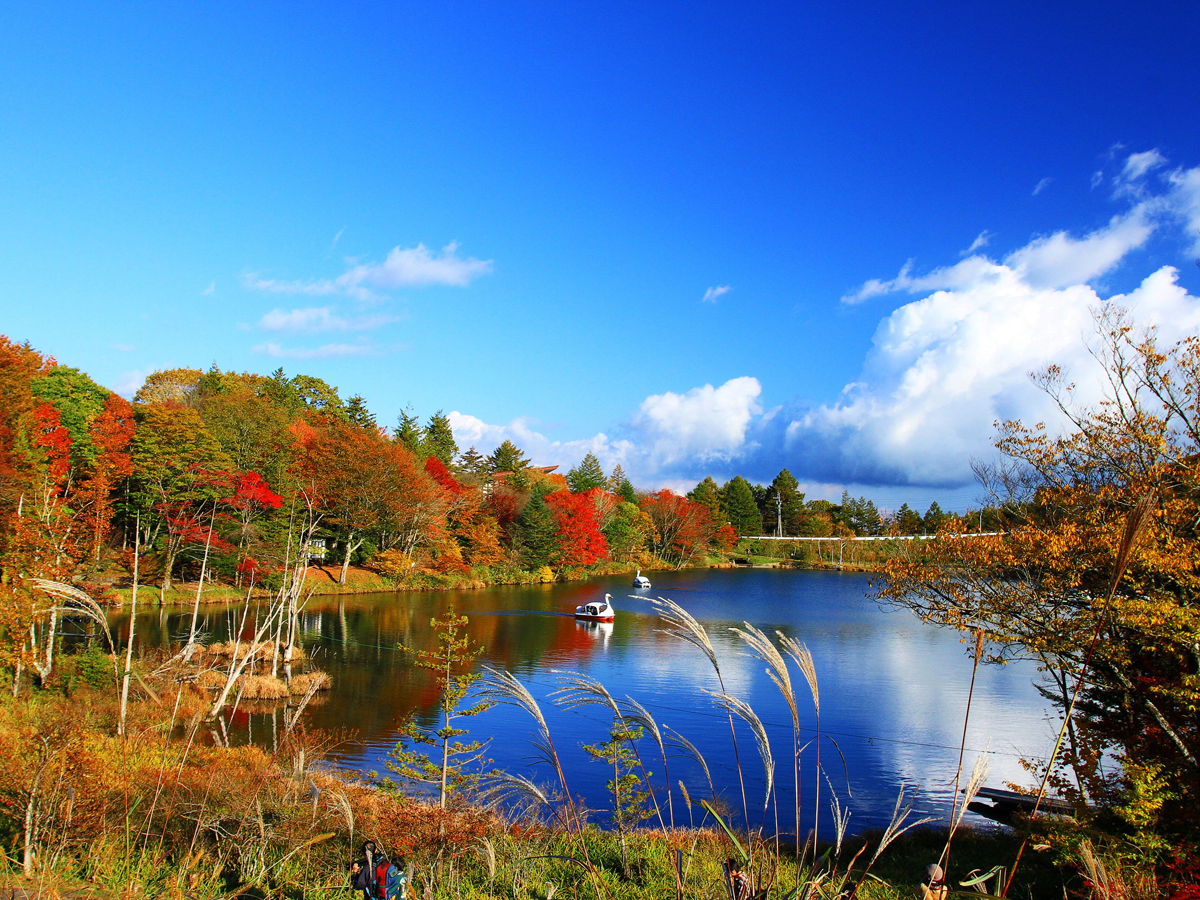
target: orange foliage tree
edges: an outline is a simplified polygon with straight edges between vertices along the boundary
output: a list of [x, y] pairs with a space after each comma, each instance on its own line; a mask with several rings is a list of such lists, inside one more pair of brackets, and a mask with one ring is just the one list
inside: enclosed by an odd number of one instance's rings
[[711, 531], [711, 522], [707, 508], [667, 489], [663, 489], [655, 493], [644, 495], [639, 501], [639, 507], [650, 517], [654, 530], [650, 540], [653, 552], [661, 558], [678, 566], [685, 565], [699, 555], [707, 545]]
[[[997, 443], [1006, 461], [976, 470], [1014, 525], [1007, 535], [956, 539], [945, 532], [926, 547], [928, 559], [891, 561], [878, 592], [880, 599], [905, 606], [938, 624], [985, 631], [993, 657], [1034, 657], [1048, 677], [1047, 695], [1065, 710], [1078, 679], [1083, 677], [1084, 699], [1069, 722], [1051, 783], [1080, 803], [1111, 807], [1131, 831], [1200, 825], [1200, 558], [1200, 339], [1193, 337], [1163, 349], [1152, 332], [1137, 332], [1123, 313], [1113, 309], [1100, 315], [1094, 354], [1107, 371], [1107, 396], [1096, 408], [1075, 409], [1060, 370], [1051, 366], [1037, 381], [1058, 401], [1068, 426], [1058, 437], [1044, 427], [1003, 422]], [[1129, 512], [1145, 497], [1153, 497], [1153, 515], [1109, 599]], [[1101, 766], [1104, 754], [1116, 754], [1121, 767]]]

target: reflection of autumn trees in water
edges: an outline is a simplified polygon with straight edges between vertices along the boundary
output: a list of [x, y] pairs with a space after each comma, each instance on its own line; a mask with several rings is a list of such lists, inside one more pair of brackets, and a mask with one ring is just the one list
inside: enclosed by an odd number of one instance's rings
[[[508, 590], [411, 594], [312, 597], [300, 618], [304, 646], [316, 665], [329, 673], [334, 684], [326, 700], [307, 709], [306, 718], [314, 727], [326, 729], [356, 729], [360, 740], [370, 743], [392, 740], [398, 721], [411, 714], [430, 721], [436, 713], [439, 693], [431, 675], [413, 664], [410, 650], [430, 649], [436, 638], [429, 620], [452, 606], [470, 619], [466, 630], [471, 642], [486, 648], [480, 662], [525, 674], [553, 658], [561, 668], [574, 668], [608, 644], [611, 651], [626, 642], [619, 629], [606, 631], [576, 623], [572, 614], [575, 606], [597, 597], [597, 587], [588, 585], [552, 586], [537, 585]], [[138, 634], [146, 647], [165, 647], [178, 636], [184, 616], [181, 611], [161, 609], [139, 617]], [[210, 605], [202, 611], [205, 640], [225, 640], [237, 623], [230, 607]], [[113, 622], [114, 637], [128, 634], [128, 617], [116, 616]], [[488, 736], [487, 716], [473, 724], [473, 732]], [[234, 727], [246, 725], [240, 716]]]

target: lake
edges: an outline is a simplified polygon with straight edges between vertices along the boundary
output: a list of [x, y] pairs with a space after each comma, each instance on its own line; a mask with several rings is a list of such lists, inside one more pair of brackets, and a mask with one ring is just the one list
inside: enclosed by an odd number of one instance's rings
[[[400, 720], [413, 713], [432, 723], [438, 696], [427, 673], [413, 665], [410, 649], [429, 649], [435, 640], [429, 620], [451, 607], [470, 617], [469, 637], [485, 649], [479, 663], [508, 670], [527, 685], [542, 707], [573, 790], [593, 809], [605, 809], [611, 768], [590, 760], [581, 745], [606, 740], [611, 719], [600, 707], [561, 709], [547, 696], [560, 686], [554, 670], [579, 671], [599, 680], [618, 698], [628, 695], [645, 705], [658, 722], [686, 736], [705, 755], [718, 791], [740, 817], [741, 799], [727, 719], [704, 691], [718, 689], [713, 670], [700, 650], [663, 632], [648, 600], [633, 596], [628, 575], [584, 582], [453, 592], [413, 592], [312, 598], [303, 614], [304, 648], [333, 679], [333, 687], [304, 713], [311, 727], [356, 733], [333, 750], [332, 761], [350, 770], [382, 772]], [[814, 657], [821, 699], [822, 763], [830, 783], [822, 784], [822, 829], [829, 829], [828, 799], [831, 788], [852, 811], [850, 832], [887, 823], [901, 784], [917, 790], [915, 807], [921, 814], [948, 815], [971, 671], [970, 647], [955, 633], [927, 625], [906, 611], [879, 608], [867, 595], [869, 576], [857, 573], [744, 569], [653, 572], [650, 595], [672, 598], [704, 624], [717, 653], [728, 690], [751, 705], [766, 727], [776, 759], [780, 828], [790, 830], [793, 789], [787, 753], [791, 740], [791, 717], [777, 689], [730, 628], [749, 622], [773, 637], [776, 630], [806, 644]], [[1018, 760], [1048, 754], [1058, 723], [1034, 685], [1036, 670], [1028, 663], [981, 667], [975, 686], [963, 780], [980, 752], [987, 752], [991, 767], [987, 785], [1029, 781]], [[499, 767], [549, 783], [553, 772], [531, 762], [531, 719], [511, 707], [497, 707], [464, 723], [474, 738], [492, 737], [489, 755]], [[186, 638], [191, 610], [150, 608], [138, 616], [139, 645], [156, 646]], [[754, 739], [739, 721], [738, 744], [753, 825], [763, 816], [764, 776]], [[282, 717], [243, 710], [227, 725], [234, 741], [271, 742]], [[611, 592], [617, 620], [611, 624], [575, 622], [574, 607]], [[695, 800], [708, 794], [699, 766], [683, 757], [669, 757], [671, 783], [683, 778]], [[208, 604], [201, 609], [208, 639], [225, 640], [235, 619], [231, 608]], [[802, 675], [793, 668], [792, 680], [800, 699], [802, 743], [815, 735], [812, 703]], [[812, 746], [802, 754], [801, 800], [812, 820], [815, 754]], [[663, 784], [657, 751], [646, 738], [642, 752], [656, 784]], [[677, 820], [688, 821], [675, 787]], [[120, 613], [113, 624], [126, 633]]]

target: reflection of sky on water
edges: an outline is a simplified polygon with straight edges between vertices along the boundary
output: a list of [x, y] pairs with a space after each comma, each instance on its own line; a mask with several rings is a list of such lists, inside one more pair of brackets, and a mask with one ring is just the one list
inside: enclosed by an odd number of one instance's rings
[[[607, 767], [590, 761], [581, 745], [605, 739], [610, 721], [600, 707], [564, 711], [546, 697], [559, 686], [551, 670], [576, 670], [598, 679], [617, 697], [632, 696], [644, 704], [659, 721], [685, 735], [705, 754], [719, 790], [731, 807], [741, 805], [727, 719], [703, 691], [717, 689], [714, 672], [699, 649], [663, 634], [647, 600], [631, 596], [624, 577], [579, 584], [490, 589], [485, 591], [313, 598], [305, 614], [306, 648], [335, 684], [328, 699], [306, 713], [311, 725], [328, 729], [357, 728], [359, 741], [341, 747], [338, 763], [355, 769], [384, 771], [383, 757], [394, 742], [397, 721], [410, 714], [431, 716], [438, 698], [429, 679], [396, 644], [422, 649], [433, 639], [428, 620], [450, 605], [471, 617], [471, 637], [486, 648], [481, 662], [513, 671], [541, 703], [574, 790], [593, 808], [606, 806]], [[937, 815], [948, 811], [971, 669], [969, 647], [954, 634], [927, 626], [908, 613], [881, 609], [865, 597], [866, 575], [813, 572], [702, 570], [660, 574], [651, 595], [672, 597], [706, 625], [716, 650], [727, 689], [750, 703], [766, 725], [776, 756], [781, 828], [791, 818], [793, 784], [786, 757], [791, 738], [790, 714], [763, 667], [727, 629], [747, 621], [773, 636], [776, 628], [807, 645], [813, 654], [820, 686], [823, 730], [833, 741], [822, 741], [822, 762], [835, 790], [852, 811], [851, 829], [886, 821], [901, 783], [922, 787], [917, 808]], [[1045, 704], [1033, 686], [1033, 666], [981, 667], [975, 690], [964, 767], [968, 772], [978, 753], [990, 748], [990, 785], [1027, 780], [1017, 758], [1045, 754], [1054, 739]], [[532, 721], [515, 709], [499, 707], [467, 722], [473, 737], [492, 736], [490, 755], [500, 767], [521, 772], [529, 762]], [[753, 821], [761, 815], [765, 781], [749, 729], [738, 722], [738, 742]], [[614, 594], [615, 624], [578, 623], [563, 613], [607, 590]], [[155, 613], [138, 626], [147, 643], [159, 643], [179, 630], [182, 613]], [[684, 778], [694, 798], [706, 795], [699, 767], [684, 758], [669, 758], [671, 782]], [[806, 683], [795, 668], [791, 675], [800, 700], [802, 743], [812, 738], [815, 721]], [[811, 821], [815, 754], [812, 747], [802, 757], [801, 799]], [[206, 626], [216, 639], [227, 635], [231, 619], [227, 611], [209, 607]], [[269, 732], [269, 720], [252, 721], [256, 739]], [[549, 779], [550, 771], [542, 766], [532, 773], [537, 781]], [[661, 761], [648, 764], [661, 784]], [[830, 788], [822, 784], [822, 816]], [[677, 796], [677, 816], [687, 820]], [[655, 755], [648, 741], [642, 754]]]

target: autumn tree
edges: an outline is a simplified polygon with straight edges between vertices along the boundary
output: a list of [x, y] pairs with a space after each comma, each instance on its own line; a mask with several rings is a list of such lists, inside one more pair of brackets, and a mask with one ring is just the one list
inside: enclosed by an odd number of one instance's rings
[[711, 523], [706, 508], [674, 493], [667, 488], [657, 492], [643, 496], [639, 503], [640, 508], [646, 513], [653, 527], [650, 539], [653, 552], [661, 558], [678, 566], [683, 566], [701, 554], [707, 545], [711, 531]]
[[204, 375], [203, 370], [187, 368], [175, 368], [151, 373], [133, 397], [133, 403], [141, 405], [166, 404], [190, 406], [196, 402], [200, 380]]
[[547, 494], [545, 502], [553, 518], [556, 530], [557, 560], [564, 566], [584, 566], [593, 564], [607, 554], [607, 546], [596, 519], [596, 506], [591, 492], [581, 493], [562, 490]]
[[11, 519], [34, 480], [35, 468], [34, 427], [34, 410], [40, 402], [32, 390], [33, 381], [54, 367], [54, 360], [43, 356], [28, 345], [17, 344], [0, 334], [0, 407], [0, 560], [3, 556], [5, 536], [11, 533]]
[[109, 394], [99, 415], [95, 417], [89, 428], [89, 438], [92, 448], [92, 461], [87, 477], [76, 490], [81, 515], [85, 520], [90, 536], [92, 565], [99, 565], [102, 547], [109, 534], [114, 510], [114, 491], [133, 472], [133, 461], [129, 449], [135, 430], [133, 409], [128, 402], [118, 395]]
[[[1106, 395], [1096, 407], [1077, 407], [1061, 370], [1051, 366], [1037, 381], [1058, 403], [1066, 424], [1062, 431], [1006, 421], [999, 430], [1000, 462], [976, 467], [993, 504], [1011, 516], [1006, 535], [957, 537], [945, 532], [925, 547], [929, 560], [890, 562], [880, 598], [914, 609], [929, 622], [985, 633], [994, 657], [1027, 656], [1036, 659], [1048, 676], [1048, 693], [1063, 710], [1072, 709], [1050, 783], [1077, 801], [1080, 815], [1094, 817], [1088, 806], [1108, 808], [1142, 848], [1149, 829], [1177, 833], [1200, 825], [1200, 720], [1197, 716], [1200, 633], [1200, 544], [1195, 523], [1200, 520], [1200, 338], [1192, 336], [1170, 347], [1160, 346], [1153, 332], [1138, 332], [1122, 312], [1110, 308], [1098, 317], [1098, 337], [1092, 348], [1106, 375]], [[1129, 535], [1130, 512], [1148, 501], [1153, 512], [1143, 529]], [[1083, 702], [1071, 708], [1076, 684], [1083, 686]], [[1120, 759], [1119, 767], [1103, 764], [1104, 757]]]
[[94, 382], [89, 376], [77, 369], [60, 365], [52, 368], [33, 380], [31, 388], [35, 397], [54, 406], [59, 412], [61, 424], [70, 434], [72, 442], [72, 465], [79, 471], [93, 463], [96, 451], [91, 439], [91, 427], [93, 422], [104, 410], [106, 401], [111, 392]]
[[164, 592], [171, 589], [174, 566], [181, 550], [190, 543], [203, 542], [211, 537], [205, 524], [214, 521], [216, 501], [229, 494], [228, 479], [232, 463], [208, 430], [197, 411], [189, 407], [156, 404], [134, 410], [137, 426], [131, 445], [133, 500], [143, 511], [143, 527], [147, 533], [147, 545], [161, 536], [163, 561], [162, 588]]

